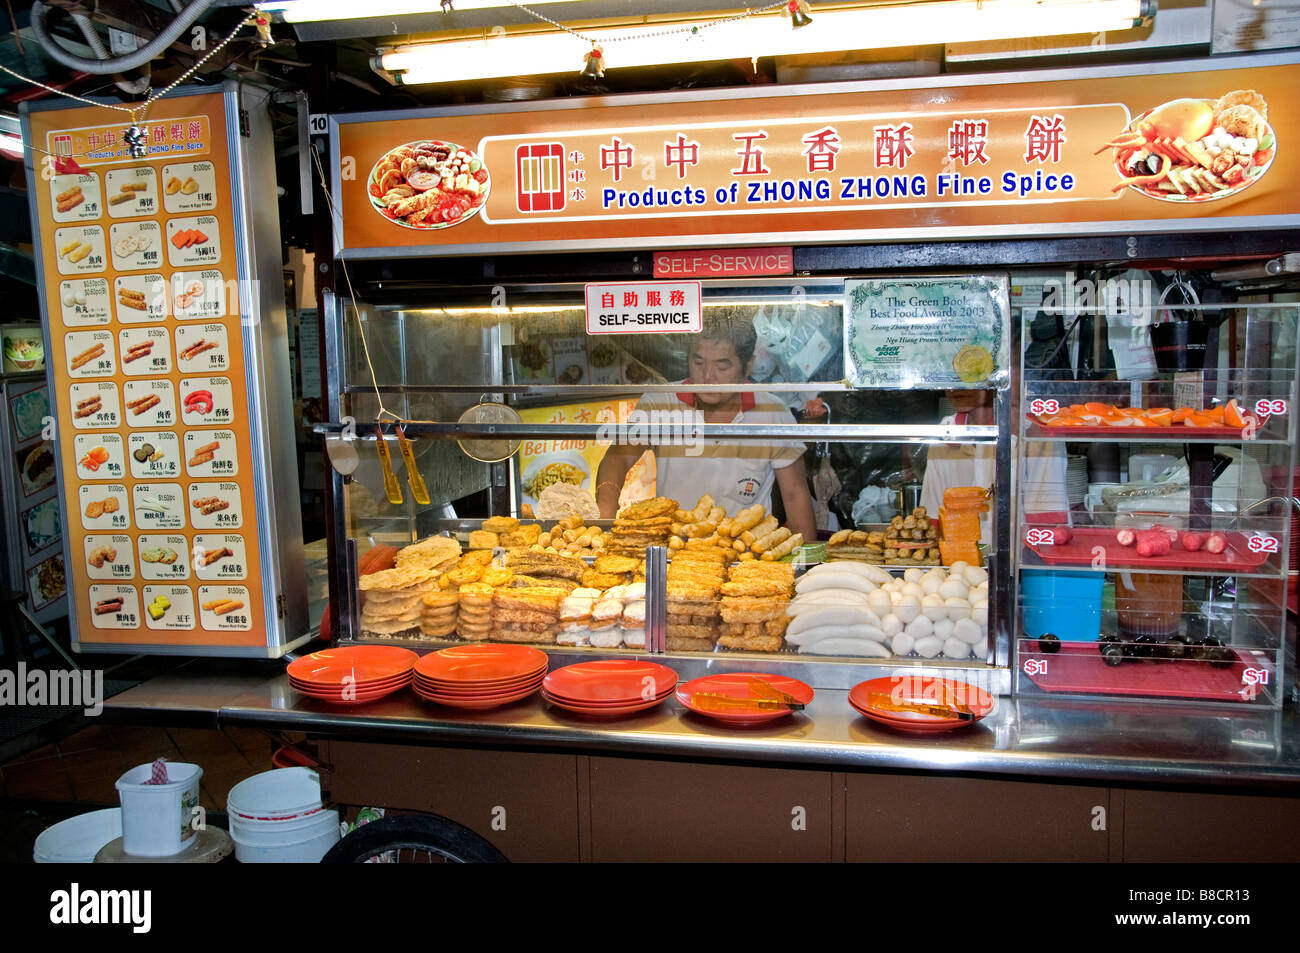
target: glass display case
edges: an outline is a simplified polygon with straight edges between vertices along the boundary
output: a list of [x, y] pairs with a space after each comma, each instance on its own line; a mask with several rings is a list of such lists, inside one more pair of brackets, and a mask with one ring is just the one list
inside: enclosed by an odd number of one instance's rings
[[[1290, 566], [1296, 431], [1297, 304], [1262, 302], [1228, 306], [1179, 305], [1175, 312], [1156, 307], [1128, 322], [1103, 308], [1065, 314], [1066, 346], [1073, 350], [1109, 335], [1112, 367], [1080, 360], [1074, 370], [1053, 369], [1025, 359], [1016, 413], [1022, 469], [1015, 552], [1019, 630], [1015, 659], [1017, 692], [1105, 696], [1279, 707], [1286, 693], [1287, 583]], [[1027, 341], [1057, 316], [1042, 312], [1021, 322]], [[1035, 500], [1064, 495], [1066, 506], [1035, 506]]]
[[[590, 333], [582, 283], [424, 291], [416, 303], [373, 283], [362, 297], [326, 299], [329, 420], [320, 426], [334, 470], [333, 583], [339, 638], [433, 647], [461, 640], [531, 642], [554, 652], [669, 654], [754, 671], [793, 666], [814, 686], [847, 687], [862, 679], [865, 668], [906, 666], [972, 681], [998, 693], [1009, 689], [1011, 591], [1002, 585], [1011, 556], [1010, 464], [1011, 362], [996, 348], [968, 391], [912, 376], [897, 383], [865, 377], [851, 339], [854, 309], [880, 288], [858, 289], [858, 279], [822, 278], [702, 281], [702, 331], [689, 333]], [[963, 279], [992, 310], [982, 325], [1009, 339], [1005, 277]], [[963, 504], [974, 533], [946, 564], [940, 507], [956, 527]], [[971, 355], [941, 357], [949, 375]], [[974, 485], [979, 499], [956, 499]]]

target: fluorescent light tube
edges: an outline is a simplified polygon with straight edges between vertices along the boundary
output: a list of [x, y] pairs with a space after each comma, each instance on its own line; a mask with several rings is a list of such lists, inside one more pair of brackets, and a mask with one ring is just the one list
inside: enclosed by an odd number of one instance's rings
[[[677, 63], [913, 46], [919, 41], [933, 44], [1056, 35], [1091, 34], [1132, 28], [1149, 7], [1141, 0], [938, 0], [915, 4], [817, 11], [811, 24], [795, 31], [784, 13], [752, 17], [711, 27], [697, 36], [645, 36], [647, 28], [590, 29], [582, 31], [604, 47], [607, 68], [615, 69]], [[402, 84], [411, 85], [578, 71], [587, 48], [581, 40], [563, 33], [534, 33], [451, 40], [395, 48], [377, 57], [377, 68], [396, 74]]]
[[[344, 0], [270, 0], [255, 5], [262, 12], [280, 14], [285, 22], [298, 23], [440, 13], [437, 0]], [[514, 6], [501, 0], [454, 0], [454, 11], [459, 12]], [[575, 0], [537, 0], [546, 4], [575, 2]]]

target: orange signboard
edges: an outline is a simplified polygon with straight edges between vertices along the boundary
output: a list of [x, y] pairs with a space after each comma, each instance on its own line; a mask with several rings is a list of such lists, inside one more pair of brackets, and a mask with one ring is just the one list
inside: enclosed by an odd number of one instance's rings
[[133, 159], [122, 138], [129, 123], [106, 123], [102, 106], [34, 111], [28, 115], [30, 141], [48, 146], [32, 177], [43, 296], [47, 311], [52, 407], [56, 417], [68, 578], [79, 641], [98, 644], [265, 645], [267, 638], [253, 453], [238, 286], [238, 249], [225, 95], [217, 92], [158, 100], [145, 123], [147, 156]]
[[1034, 74], [1033, 78], [952, 77], [879, 83], [571, 100], [511, 108], [489, 107], [333, 117], [337, 250], [344, 257], [660, 246], [704, 247], [753, 242], [912, 240], [1099, 232], [1115, 226], [1131, 232], [1197, 230], [1233, 222], [1256, 228], [1295, 227], [1297, 208], [1291, 185], [1300, 171], [1300, 153], [1286, 142], [1300, 127], [1300, 57], [1249, 57], [1226, 63], [1167, 64]]

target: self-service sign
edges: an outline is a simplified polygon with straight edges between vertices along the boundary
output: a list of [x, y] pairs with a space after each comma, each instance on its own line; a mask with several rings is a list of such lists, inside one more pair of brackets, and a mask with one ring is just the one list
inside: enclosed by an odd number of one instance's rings
[[679, 333], [701, 332], [702, 328], [701, 284], [697, 281], [665, 281], [661, 282], [632, 282], [612, 284], [589, 284], [585, 285], [586, 327], [588, 334]]

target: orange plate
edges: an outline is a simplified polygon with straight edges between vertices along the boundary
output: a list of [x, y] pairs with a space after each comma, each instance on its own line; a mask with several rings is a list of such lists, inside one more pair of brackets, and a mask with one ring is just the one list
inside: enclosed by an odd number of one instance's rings
[[901, 702], [915, 701], [932, 704], [946, 704], [944, 696], [950, 692], [971, 710], [977, 722], [993, 710], [995, 703], [993, 696], [978, 687], [956, 681], [909, 675], [880, 677], [860, 683], [851, 690], [849, 696], [850, 704], [861, 713], [874, 720], [911, 730], [945, 730], [967, 726], [974, 723], [960, 718], [937, 716], [919, 712], [898, 712], [876, 708], [871, 701], [871, 694], [882, 694]]
[[415, 666], [416, 674], [429, 680], [480, 683], [485, 681], [506, 680], [528, 675], [547, 664], [548, 659], [544, 652], [530, 646], [506, 643], [454, 646], [424, 655]]
[[326, 649], [294, 660], [287, 667], [288, 675], [300, 682], [331, 686], [343, 686], [345, 678], [351, 678], [356, 682], [371, 682], [410, 672], [420, 657], [415, 652], [400, 647], [366, 645]]
[[728, 725], [743, 726], [764, 724], [793, 714], [793, 709], [731, 708], [716, 710], [696, 705], [692, 699], [695, 693], [715, 693], [741, 699], [752, 699], [754, 695], [749, 684], [750, 678], [760, 678], [805, 706], [813, 700], [814, 692], [810, 686], [799, 680], [783, 676], [768, 674], [728, 673], [701, 677], [679, 686], [676, 692], [677, 701], [690, 710], [702, 716]]
[[568, 701], [556, 697], [543, 690], [542, 697], [548, 702], [564, 710], [595, 717], [616, 717], [643, 711], [656, 707], [667, 700], [667, 695], [652, 700], [613, 707], [593, 707], [587, 704]]
[[661, 664], [630, 659], [613, 659], [572, 664], [552, 671], [544, 681], [544, 688], [548, 693], [581, 702], [640, 701], [650, 679], [657, 697], [677, 686], [678, 677], [674, 670]]

